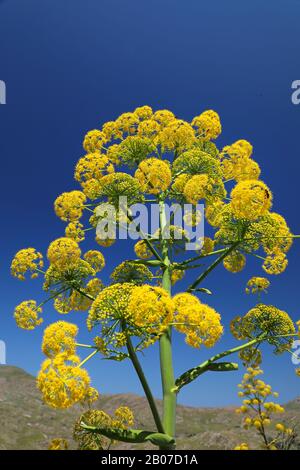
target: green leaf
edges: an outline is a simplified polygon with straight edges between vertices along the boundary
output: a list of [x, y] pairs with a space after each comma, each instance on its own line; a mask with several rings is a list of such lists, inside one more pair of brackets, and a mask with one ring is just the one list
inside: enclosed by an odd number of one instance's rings
[[173, 438], [166, 434], [149, 431], [139, 430], [135, 429], [131, 429], [105, 428], [101, 428], [93, 426], [89, 426], [82, 422], [81, 423], [81, 427], [86, 431], [100, 434], [112, 440], [115, 440], [132, 443], [139, 443], [150, 442], [155, 445], [160, 446], [164, 446], [173, 444], [176, 442]]
[[193, 290], [196, 292], [203, 292], [209, 295], [212, 295], [212, 291], [208, 290], [210, 289], [204, 288], [198, 288]]

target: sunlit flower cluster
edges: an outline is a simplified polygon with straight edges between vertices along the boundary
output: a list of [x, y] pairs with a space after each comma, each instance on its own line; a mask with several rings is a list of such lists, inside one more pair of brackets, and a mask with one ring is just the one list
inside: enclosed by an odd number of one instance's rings
[[35, 300], [26, 300], [17, 305], [14, 312], [14, 317], [18, 327], [27, 330], [32, 330], [43, 322], [43, 320], [40, 316], [40, 313], [42, 313], [42, 309], [41, 306], [38, 306]]
[[159, 336], [166, 328], [172, 320], [175, 308], [175, 305], [173, 301], [165, 290], [159, 287], [155, 287], [148, 285], [144, 285], [135, 288], [131, 294], [130, 301], [128, 305], [128, 309], [130, 317], [130, 322], [134, 324], [139, 329], [149, 336], [152, 335], [155, 337]]
[[134, 249], [136, 256], [142, 259], [148, 259], [152, 257], [153, 255], [153, 254], [150, 249], [145, 240], [140, 240], [135, 244]]
[[61, 268], [74, 264], [80, 259], [81, 251], [77, 243], [72, 239], [66, 237], [62, 237], [51, 242], [48, 248], [47, 255], [49, 262], [54, 266]]
[[218, 115], [214, 110], [208, 110], [197, 116], [193, 119], [192, 124], [196, 129], [197, 133], [202, 138], [205, 140], [216, 139], [220, 134], [222, 130], [220, 119]]
[[287, 313], [271, 305], [258, 304], [253, 308], [243, 317], [234, 318], [231, 323], [231, 331], [237, 339], [248, 338], [258, 338], [263, 336], [269, 343], [275, 346], [276, 353], [280, 353], [289, 349], [291, 345], [292, 339], [295, 332], [295, 327], [293, 322]]
[[256, 294], [257, 293], [259, 294], [263, 292], [267, 293], [266, 292], [270, 285], [270, 281], [267, 279], [263, 277], [259, 277], [255, 276], [248, 280], [247, 284], [246, 289], [245, 288], [246, 293], [252, 293]]
[[193, 295], [186, 293], [176, 294], [174, 298], [176, 309], [174, 320], [174, 327], [180, 332], [186, 335], [186, 343], [195, 348], [199, 348], [202, 344], [207, 347], [212, 347], [221, 336], [223, 332], [223, 328], [221, 324], [221, 317], [213, 308], [200, 302], [198, 298]]
[[25, 275], [28, 270], [31, 274], [31, 278], [34, 278], [38, 276], [38, 270], [42, 269], [44, 264], [43, 262], [43, 258], [42, 254], [38, 252], [33, 248], [26, 248], [28, 249], [23, 249], [17, 252], [11, 264], [11, 274], [15, 277], [21, 280], [25, 280]]
[[235, 250], [236, 251], [233, 251], [224, 259], [223, 264], [226, 270], [227, 270], [233, 273], [237, 273], [243, 270], [245, 266], [246, 262], [246, 257], [241, 253]]
[[54, 203], [54, 207], [56, 215], [64, 221], [75, 221], [81, 218], [86, 200], [85, 194], [80, 191], [75, 190], [75, 191], [66, 192], [62, 194], [56, 199]]
[[85, 238], [85, 234], [83, 226], [80, 222], [76, 221], [75, 222], [71, 222], [66, 226], [65, 231], [65, 236], [72, 239], [76, 242], [78, 243], [82, 242]]
[[67, 408], [77, 403], [90, 402], [95, 400], [99, 397], [97, 391], [90, 386], [90, 378], [87, 372], [79, 366], [80, 360], [76, 355], [66, 355], [62, 353], [57, 355], [52, 359], [46, 359], [43, 363], [37, 378], [37, 385], [43, 396], [44, 401], [50, 406], [56, 408]]
[[[272, 387], [257, 377], [264, 372], [258, 368], [249, 367], [244, 375], [242, 382], [239, 386], [240, 390], [238, 395], [243, 398], [243, 405], [235, 411], [243, 415], [243, 428], [248, 429], [255, 428], [261, 439], [261, 445], [264, 450], [287, 450], [291, 445], [295, 437], [294, 429], [286, 426], [280, 422], [274, 422], [276, 415], [284, 413], [284, 408], [280, 405], [270, 400], [271, 395], [277, 399], [278, 393], [272, 391]], [[243, 443], [235, 447], [235, 450], [245, 450], [249, 449], [248, 444]]]
[[77, 325], [63, 321], [59, 321], [50, 325], [45, 329], [43, 338], [42, 349], [43, 352], [47, 357], [52, 358], [61, 353], [64, 353], [66, 357], [71, 356], [76, 353], [76, 337], [78, 333], [78, 329]]
[[135, 177], [139, 182], [143, 191], [150, 194], [157, 194], [161, 192], [166, 190], [169, 186], [171, 182], [171, 171], [169, 162], [157, 159], [158, 158], [150, 158], [143, 161], [139, 164], [138, 168], [135, 173]]
[[269, 189], [262, 181], [250, 180], [246, 180], [238, 183], [231, 192], [231, 205], [234, 216], [239, 219], [245, 219], [251, 221], [255, 220], [260, 216], [265, 215], [272, 205], [272, 195]]

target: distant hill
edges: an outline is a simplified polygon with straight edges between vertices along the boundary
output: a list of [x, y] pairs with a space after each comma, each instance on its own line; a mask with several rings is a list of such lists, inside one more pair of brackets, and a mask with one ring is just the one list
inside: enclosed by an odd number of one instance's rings
[[[0, 449], [46, 449], [50, 440], [55, 437], [62, 437], [70, 440], [74, 422], [81, 412], [81, 408], [77, 407], [66, 410], [54, 410], [43, 404], [40, 395], [35, 385], [35, 378], [21, 369], [13, 366], [0, 366], [0, 419], [2, 431], [0, 435]], [[235, 413], [233, 408], [197, 408], [179, 405], [177, 423], [177, 449], [231, 449], [240, 442], [245, 441], [250, 442], [253, 447], [257, 447], [257, 439], [254, 433], [242, 429], [240, 416]], [[117, 406], [126, 405], [133, 409], [135, 415], [137, 428], [155, 429], [153, 423], [146, 400], [142, 397], [131, 394], [120, 394], [116, 395], [102, 395], [96, 407], [112, 413]], [[293, 418], [295, 423], [299, 423], [300, 417], [300, 397], [286, 404], [287, 413], [284, 415], [288, 418]], [[124, 443], [118, 443], [114, 448], [121, 449], [129, 449], [134, 447]], [[158, 405], [160, 408], [162, 402], [158, 401]], [[74, 446], [72, 440], [70, 446]]]

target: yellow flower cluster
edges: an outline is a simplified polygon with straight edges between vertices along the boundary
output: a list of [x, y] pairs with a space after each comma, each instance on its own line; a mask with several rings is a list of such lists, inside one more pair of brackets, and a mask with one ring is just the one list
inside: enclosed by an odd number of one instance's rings
[[50, 406], [56, 408], [68, 408], [77, 403], [90, 402], [95, 400], [99, 397], [97, 391], [90, 386], [90, 378], [86, 370], [79, 367], [80, 359], [74, 355], [69, 356], [62, 353], [57, 355], [52, 359], [46, 359], [43, 363], [37, 378], [37, 385], [43, 396], [44, 401]]
[[245, 451], [250, 450], [249, 445], [246, 443], [244, 442], [234, 448], [234, 450]]
[[[285, 449], [285, 442], [286, 436], [292, 436], [294, 432], [293, 428], [287, 427], [281, 423], [273, 423], [274, 414], [282, 414], [285, 410], [281, 405], [269, 400], [270, 396], [278, 397], [278, 393], [272, 391], [272, 387], [257, 377], [263, 373], [262, 369], [249, 367], [244, 375], [242, 382], [239, 386], [240, 390], [238, 395], [243, 398], [243, 405], [235, 411], [244, 415], [243, 421], [243, 425], [245, 429], [255, 428], [262, 439], [262, 449], [269, 450]], [[273, 433], [268, 436], [266, 429], [273, 425], [274, 429]], [[246, 450], [237, 445], [236, 450]], [[278, 434], [274, 436], [274, 431]]]
[[17, 252], [12, 261], [11, 266], [11, 274], [15, 277], [21, 280], [25, 280], [25, 275], [27, 271], [31, 272], [31, 278], [34, 278], [38, 276], [37, 270], [42, 269], [44, 264], [43, 262], [43, 258], [42, 254], [38, 252], [33, 248], [26, 248], [28, 249], [23, 249]]
[[142, 259], [148, 259], [152, 257], [153, 255], [146, 242], [144, 241], [146, 240], [140, 240], [135, 244], [134, 249], [136, 256]]
[[48, 248], [47, 255], [49, 261], [53, 266], [57, 266], [58, 268], [62, 268], [77, 263], [80, 258], [81, 251], [77, 243], [73, 239], [65, 237], [60, 238], [55, 240], [50, 244]]
[[28, 330], [32, 330], [43, 322], [43, 319], [39, 317], [39, 314], [42, 313], [42, 308], [37, 305], [36, 301], [32, 300], [27, 300], [22, 302], [15, 308], [14, 315], [15, 320], [17, 324], [20, 328]]
[[118, 208], [119, 200], [119, 196], [127, 197], [127, 201], [128, 207], [135, 203], [144, 201], [143, 200], [142, 192], [140, 184], [137, 179], [126, 173], [120, 172], [116, 172], [114, 173], [103, 177], [101, 181], [100, 195], [107, 198], [108, 202], [115, 204]]
[[139, 182], [143, 191], [149, 194], [158, 194], [166, 190], [170, 186], [171, 182], [171, 171], [169, 162], [167, 161], [160, 160], [156, 158], [148, 158], [140, 163], [135, 173], [135, 177]]
[[234, 216], [239, 219], [245, 219], [250, 221], [254, 221], [259, 217], [265, 215], [272, 205], [272, 195], [269, 189], [262, 181], [250, 180], [246, 180], [238, 183], [233, 189], [231, 193], [231, 205]]
[[56, 215], [63, 221], [75, 221], [81, 218], [86, 200], [86, 197], [84, 193], [80, 191], [74, 190], [75, 191], [65, 192], [59, 196], [57, 198], [54, 203], [54, 207]]
[[196, 140], [194, 130], [190, 124], [182, 120], [174, 119], [167, 124], [158, 134], [158, 141], [161, 146], [163, 151], [183, 151], [192, 147]]
[[197, 204], [200, 200], [205, 198], [210, 186], [209, 179], [207, 174], [202, 174], [198, 175], [195, 175], [190, 178], [184, 187], [183, 193], [188, 203]]
[[225, 268], [225, 269], [233, 273], [237, 273], [243, 270], [246, 264], [246, 257], [241, 253], [237, 251], [233, 251], [224, 259], [223, 264]]
[[266, 250], [267, 254], [267, 255], [264, 262], [262, 266], [264, 270], [267, 274], [279, 274], [283, 272], [286, 268], [288, 264], [288, 261], [286, 255], [280, 249], [276, 248], [272, 251], [273, 250]]
[[85, 135], [83, 143], [83, 147], [86, 152], [91, 153], [102, 149], [103, 145], [107, 142], [107, 138], [103, 132], [99, 130], [95, 129], [90, 131]]
[[138, 135], [144, 138], [149, 138], [153, 143], [157, 143], [157, 136], [161, 129], [161, 126], [156, 120], [152, 119], [148, 119], [141, 122], [138, 127]]
[[[118, 347], [123, 346], [126, 342], [126, 338], [123, 333], [123, 323], [129, 320], [130, 315], [128, 311], [128, 305], [132, 291], [136, 287], [131, 283], [117, 283], [104, 289], [100, 292], [90, 308], [87, 323], [88, 329], [90, 330], [96, 325], [100, 324], [102, 328], [102, 336], [116, 345], [118, 344]], [[120, 326], [121, 330], [120, 334], [115, 333], [115, 329], [110, 328], [113, 323]]]
[[79, 159], [76, 165], [75, 170], [75, 180], [82, 184], [92, 179], [99, 180], [106, 175], [114, 172], [114, 167], [107, 156], [97, 152], [94, 153], [90, 153]]
[[54, 438], [56, 439], [52, 439], [50, 443], [49, 442], [48, 450], [68, 450], [69, 448], [68, 442], [64, 439], [60, 438]]
[[116, 283], [101, 291], [91, 306], [87, 322], [88, 328], [91, 329], [96, 325], [101, 324], [102, 337], [105, 338], [105, 346], [110, 345], [114, 350], [122, 348], [126, 343], [126, 336], [136, 336], [142, 338], [141, 346], [145, 347], [155, 340], [166, 328], [172, 320], [174, 312], [174, 303], [166, 291], [159, 287], [155, 287], [147, 285], [138, 286], [132, 283]]
[[118, 130], [123, 133], [132, 134], [136, 131], [136, 127], [139, 123], [139, 119], [137, 114], [131, 112], [127, 112], [120, 115], [117, 119], [115, 123]]
[[159, 287], [154, 287], [149, 285], [137, 286], [132, 292], [128, 306], [130, 322], [147, 334], [157, 336], [164, 332], [166, 328], [172, 320], [175, 308], [174, 302], [173, 301], [165, 290]]
[[222, 128], [219, 116], [215, 111], [211, 110], [207, 110], [198, 116], [194, 117], [192, 124], [196, 129], [197, 134], [204, 140], [216, 139], [220, 135]]
[[266, 292], [270, 285], [270, 281], [267, 279], [263, 277], [252, 277], [252, 278], [248, 280], [247, 284], [246, 289], [245, 288], [246, 293], [257, 293]]
[[108, 156], [104, 155], [99, 152], [95, 152], [93, 153], [89, 153], [83, 157], [79, 159], [76, 165], [75, 170], [75, 178], [81, 185], [83, 189], [85, 195], [92, 199], [98, 197], [101, 191], [101, 179], [106, 175], [110, 174], [114, 172], [114, 167]]
[[223, 201], [213, 201], [215, 202], [211, 202], [206, 206], [205, 213], [206, 219], [209, 224], [214, 227], [220, 227], [223, 221], [223, 215], [226, 214], [227, 206]]
[[179, 281], [183, 279], [185, 272], [184, 270], [177, 269], [173, 269], [171, 273], [171, 281], [172, 285], [173, 285]]
[[103, 288], [103, 285], [100, 279], [94, 278], [87, 282], [86, 286], [81, 288], [82, 294], [74, 289], [71, 294], [72, 295], [65, 296], [62, 293], [55, 298], [54, 307], [59, 313], [64, 314], [68, 313], [72, 310], [77, 311], [85, 311], [89, 309], [93, 301], [89, 296], [95, 298]]
[[197, 297], [188, 293], [175, 294], [174, 300], [176, 308], [174, 319], [175, 328], [180, 332], [186, 335], [186, 343], [195, 348], [199, 348], [202, 344], [207, 347], [212, 347], [216, 343], [223, 333], [223, 328], [221, 324], [221, 317], [213, 308], [201, 303]]
[[129, 261], [124, 261], [119, 265], [115, 268], [111, 275], [112, 281], [119, 283], [130, 282], [134, 284], [139, 285], [151, 280], [153, 276], [150, 270], [145, 265], [139, 264]]
[[134, 113], [140, 120], [144, 120], [149, 119], [152, 117], [153, 113], [152, 109], [150, 106], [144, 105], [145, 106], [137, 107], [134, 112]]
[[76, 221], [72, 222], [71, 222], [66, 226], [65, 231], [65, 236], [72, 239], [76, 242], [79, 243], [85, 240], [85, 234], [83, 226], [80, 222]]
[[113, 149], [117, 153], [119, 161], [131, 167], [132, 167], [146, 159], [156, 152], [156, 147], [150, 138], [144, 136], [138, 135], [126, 137], [118, 146], [111, 150], [111, 146], [107, 155], [111, 157], [111, 153]]
[[280, 353], [290, 348], [293, 336], [295, 332], [295, 327], [293, 322], [287, 313], [271, 305], [258, 304], [253, 308], [243, 317], [234, 318], [231, 323], [231, 331], [237, 339], [248, 338], [255, 338], [264, 335], [269, 343], [275, 346], [276, 353]]
[[66, 357], [71, 356], [76, 353], [76, 342], [75, 340], [78, 333], [78, 329], [77, 325], [73, 324], [63, 321], [59, 321], [50, 325], [45, 329], [43, 338], [42, 347], [42, 351], [47, 357], [52, 358], [61, 353], [64, 353]]
[[200, 250], [201, 254], [204, 255], [211, 253], [214, 249], [215, 241], [208, 237], [204, 237], [198, 240], [201, 242], [202, 246]]
[[225, 146], [220, 154], [223, 176], [227, 180], [235, 179], [237, 182], [245, 180], [257, 180], [260, 175], [260, 167], [254, 160], [250, 158], [252, 153], [253, 147], [248, 141], [244, 140], [239, 140], [228, 146]]
[[103, 254], [97, 250], [88, 250], [84, 255], [84, 259], [88, 262], [95, 272], [96, 273], [100, 271], [104, 268], [105, 264], [105, 260]]

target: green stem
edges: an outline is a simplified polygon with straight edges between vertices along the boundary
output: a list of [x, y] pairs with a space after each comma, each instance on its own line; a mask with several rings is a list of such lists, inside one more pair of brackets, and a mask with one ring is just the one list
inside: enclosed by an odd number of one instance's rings
[[[229, 248], [224, 248], [205, 254], [201, 254], [197, 256], [190, 258], [186, 260], [181, 263], [178, 263], [178, 267], [180, 266], [184, 266], [192, 262], [196, 261], [200, 259], [209, 257], [215, 255], [224, 253]], [[177, 266], [176, 267], [177, 269]]]
[[76, 343], [74, 344], [78, 347], [80, 347], [92, 349], [97, 349], [97, 347], [92, 345], [89, 345], [80, 343]]
[[228, 256], [235, 248], [239, 245], [240, 241], [238, 241], [234, 243], [219, 257], [198, 277], [189, 287], [186, 292], [190, 292], [194, 290], [202, 281], [202, 280], [206, 278], [210, 272]]
[[95, 349], [92, 353], [85, 358], [78, 366], [79, 367], [81, 367], [83, 365], [95, 355], [98, 353], [98, 349]]
[[[175, 438], [176, 414], [176, 394], [173, 390], [175, 385], [175, 380], [173, 367], [172, 348], [172, 328], [170, 325], [166, 332], [160, 337], [160, 361], [163, 395], [163, 424], [165, 432], [169, 435]], [[168, 240], [162, 238], [162, 256], [164, 264], [162, 278], [162, 287], [171, 295], [171, 282], [170, 263], [168, 245]], [[159, 201], [160, 214], [160, 224], [161, 234], [165, 233], [165, 228], [167, 224], [164, 200], [163, 199]], [[164, 447], [159, 447], [162, 449], [174, 449], [174, 444]]]
[[197, 367], [190, 369], [179, 377], [176, 381], [176, 385], [174, 391], [177, 392], [184, 386], [188, 384], [197, 378], [202, 374], [210, 369], [210, 365], [220, 359], [229, 355], [239, 352], [256, 344], [261, 342], [267, 338], [265, 334], [259, 337], [241, 345], [218, 354], [205, 361]]
[[159, 413], [158, 412], [154, 398], [143, 371], [129, 336], [127, 336], [127, 348], [129, 356], [131, 360], [136, 371], [142, 386], [149, 404], [157, 429], [159, 433], [163, 433], [164, 435], [164, 430]]

